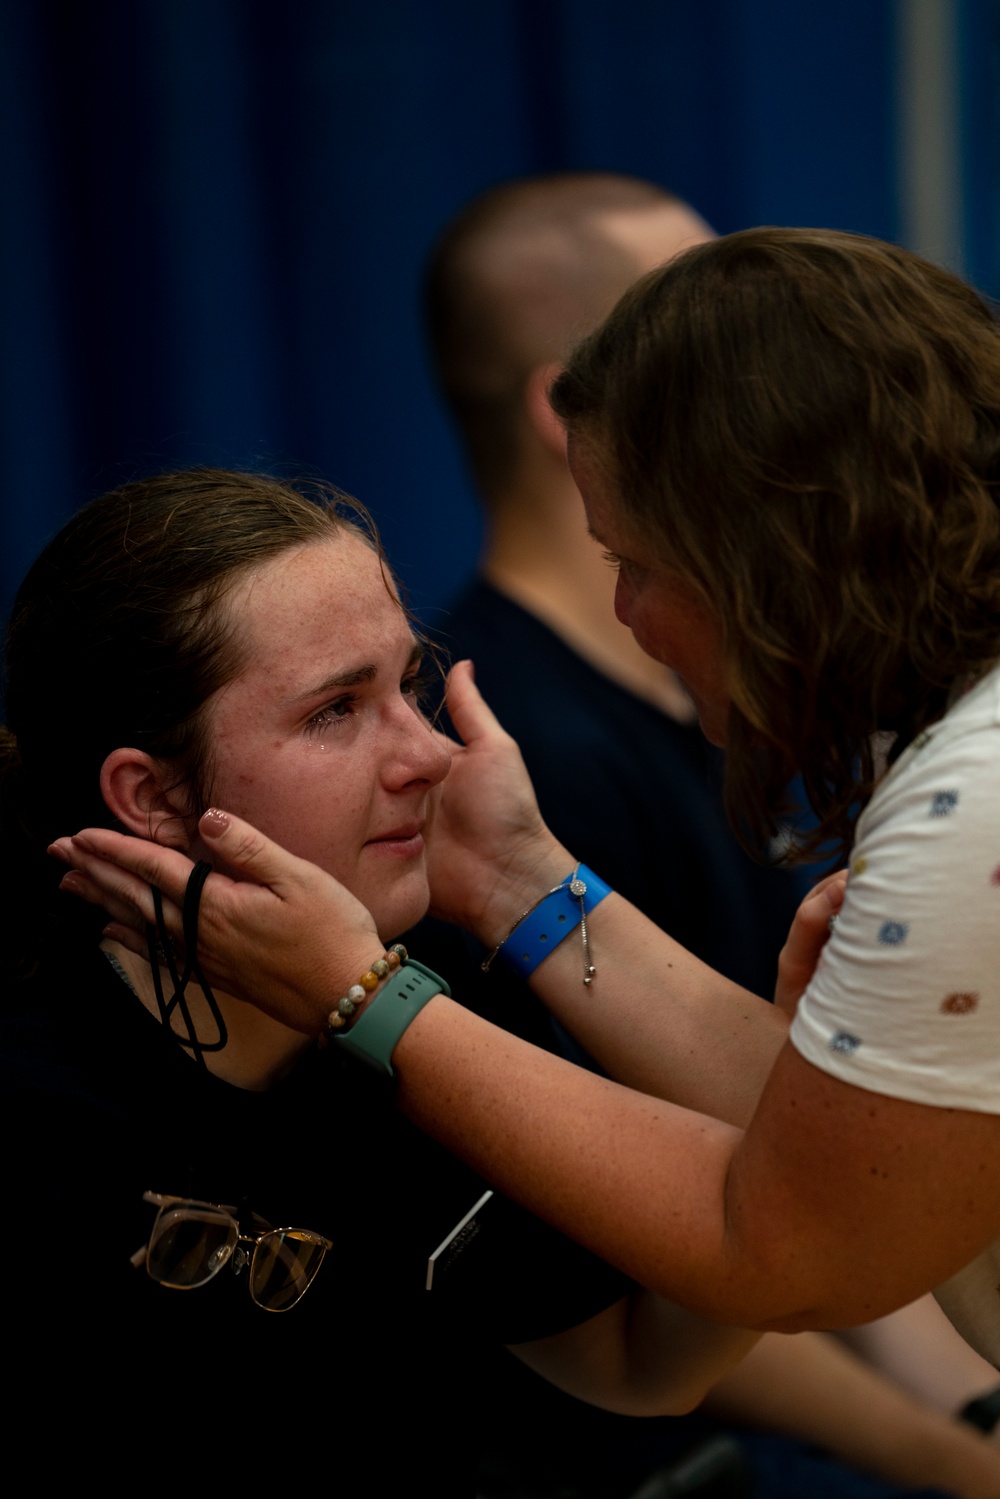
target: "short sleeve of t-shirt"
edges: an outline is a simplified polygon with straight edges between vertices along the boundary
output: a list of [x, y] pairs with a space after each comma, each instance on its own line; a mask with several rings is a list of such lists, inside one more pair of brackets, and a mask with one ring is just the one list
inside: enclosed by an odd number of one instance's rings
[[945, 716], [911, 744], [883, 781], [859, 822], [843, 909], [794, 1020], [790, 1038], [801, 1055], [820, 1069], [851, 1084], [894, 1097], [944, 1107], [1000, 1112], [1000, 670], [995, 670], [958, 700]]

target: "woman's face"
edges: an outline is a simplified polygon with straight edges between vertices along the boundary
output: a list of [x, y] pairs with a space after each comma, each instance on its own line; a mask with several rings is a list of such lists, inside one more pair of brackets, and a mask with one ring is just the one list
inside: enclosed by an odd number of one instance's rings
[[450, 754], [422, 717], [415, 697], [421, 653], [400, 606], [386, 586], [378, 559], [354, 534], [348, 533], [280, 555], [240, 586], [228, 601], [241, 633], [246, 668], [209, 701], [207, 777], [211, 802], [245, 819], [292, 852], [330, 872], [368, 907], [385, 941], [403, 932], [424, 914], [428, 901], [423, 834], [438, 786], [449, 769]]
[[696, 707], [702, 731], [713, 744], [724, 745], [730, 700], [725, 684], [721, 629], [717, 620], [682, 576], [665, 568], [652, 565], [642, 555], [621, 518], [619, 507], [593, 450], [578, 439], [570, 439], [569, 464], [583, 499], [592, 536], [611, 554], [618, 567], [615, 606], [617, 618], [628, 627], [644, 652], [672, 669], [682, 681]]

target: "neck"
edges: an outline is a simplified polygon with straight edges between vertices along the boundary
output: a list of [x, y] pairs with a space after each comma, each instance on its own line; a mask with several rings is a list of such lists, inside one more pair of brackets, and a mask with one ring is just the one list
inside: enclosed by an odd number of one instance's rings
[[554, 462], [522, 467], [517, 480], [495, 505], [481, 571], [489, 583], [551, 628], [574, 651], [605, 676], [683, 724], [696, 718], [691, 702], [674, 673], [640, 651], [629, 630], [614, 615], [615, 573], [588, 532], [582, 502], [565, 465]]
[[[203, 1053], [208, 1071], [230, 1084], [251, 1091], [265, 1091], [281, 1079], [310, 1044], [310, 1038], [289, 1028], [233, 996], [213, 990], [213, 995], [227, 1027], [228, 1042], [221, 1051]], [[145, 960], [116, 943], [105, 941], [101, 947], [114, 956], [126, 974], [139, 1000], [156, 1019], [160, 1019], [151, 967]], [[185, 996], [196, 1035], [207, 1040], [215, 1037], [218, 1028], [200, 987], [193, 982], [188, 985]], [[170, 1019], [180, 1042], [188, 1033], [176, 1011]], [[161, 969], [160, 976], [164, 994], [169, 997], [172, 987], [168, 973]]]

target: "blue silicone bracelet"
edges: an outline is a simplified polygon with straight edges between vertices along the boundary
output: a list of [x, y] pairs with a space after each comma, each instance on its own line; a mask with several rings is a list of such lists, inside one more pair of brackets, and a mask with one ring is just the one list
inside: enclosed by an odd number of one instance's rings
[[[520, 922], [501, 947], [498, 954], [522, 977], [527, 979], [552, 951], [579, 927], [581, 922], [581, 898], [570, 893], [569, 882], [574, 876], [571, 871], [566, 884], [550, 894]], [[580, 864], [574, 878], [586, 886], [582, 899], [583, 910], [586, 915], [612, 892], [611, 888], [588, 868]]]

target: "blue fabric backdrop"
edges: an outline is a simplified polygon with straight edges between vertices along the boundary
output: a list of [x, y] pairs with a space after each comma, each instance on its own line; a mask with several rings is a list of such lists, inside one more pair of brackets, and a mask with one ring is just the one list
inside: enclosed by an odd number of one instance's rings
[[[828, 7], [793, 0], [256, 0], [6, 0], [0, 7], [0, 441], [1, 609], [36, 549], [76, 504], [129, 475], [179, 462], [264, 463], [326, 475], [370, 504], [417, 605], [432, 615], [475, 564], [479, 517], [424, 361], [418, 304], [421, 263], [438, 228], [471, 194], [508, 175], [567, 167], [604, 167], [647, 175], [690, 197], [721, 231], [756, 222], [819, 223], [891, 237], [898, 235], [893, 0], [842, 0]], [[980, 181], [996, 182], [997, 10], [996, 0], [962, 0], [969, 87], [963, 124]], [[973, 272], [988, 283], [996, 260], [996, 193], [974, 201]]]

